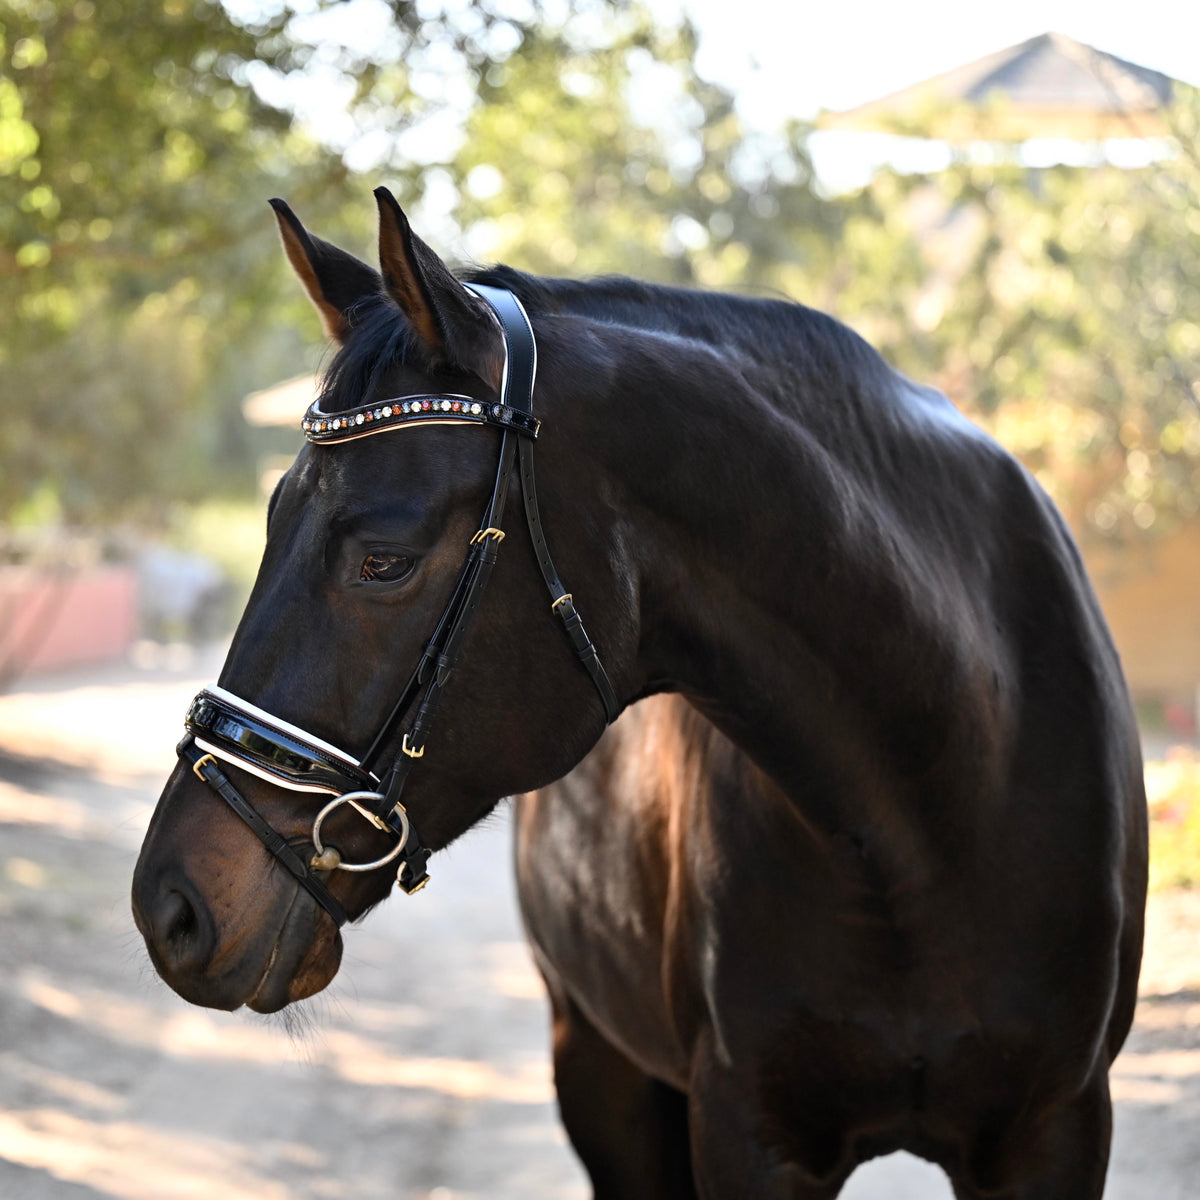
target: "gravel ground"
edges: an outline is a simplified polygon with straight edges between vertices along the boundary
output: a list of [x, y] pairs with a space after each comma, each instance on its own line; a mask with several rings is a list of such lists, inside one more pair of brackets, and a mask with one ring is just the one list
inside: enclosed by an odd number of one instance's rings
[[[196, 1010], [172, 994], [151, 971], [128, 909], [129, 883], [141, 836], [173, 754], [183, 708], [199, 685], [215, 677], [218, 658], [182, 656], [153, 670], [113, 667], [39, 681], [0, 698], [0, 1188], [4, 1200], [167, 1200], [219, 1196], [224, 1200], [587, 1200], [588, 1188], [557, 1121], [548, 1064], [546, 1004], [519, 932], [510, 876], [507, 817], [499, 816], [434, 860], [434, 885], [410, 900], [399, 894], [348, 935], [344, 963], [335, 984], [290, 1020]], [[1153, 899], [1141, 1008], [1135, 1031], [1113, 1074], [1118, 1122], [1108, 1200], [1194, 1200], [1200, 1189], [1200, 895], [1174, 892]], [[844, 1200], [950, 1200], [941, 1172], [903, 1154], [861, 1167], [843, 1193]]]

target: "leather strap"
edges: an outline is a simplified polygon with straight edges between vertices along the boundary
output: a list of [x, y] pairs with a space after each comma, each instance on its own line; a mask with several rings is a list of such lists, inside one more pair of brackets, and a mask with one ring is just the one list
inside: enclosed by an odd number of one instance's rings
[[[506, 433], [502, 441], [496, 481], [487, 509], [450, 598], [414, 672], [362, 761], [364, 768], [379, 756], [412, 706], [423, 686], [426, 692], [408, 734], [412, 752], [404, 752], [410, 767], [412, 758], [421, 756], [441, 693], [447, 684], [497, 557], [500, 539], [483, 533], [487, 530], [497, 530], [505, 502], [515, 456], [515, 441]], [[390, 800], [386, 807], [388, 813], [400, 799], [390, 784], [384, 791]], [[392, 770], [392, 779], [396, 780], [397, 768], [406, 765], [402, 758]], [[386, 811], [377, 813], [386, 819]]]
[[346, 923], [348, 915], [318, 876], [281, 834], [274, 830], [242, 794], [236, 788], [221, 769], [213, 755], [202, 751], [189, 733], [177, 746], [177, 754], [190, 763], [195, 774], [209, 784], [258, 837], [279, 862], [283, 865], [326, 911], [339, 927]]
[[501, 403], [529, 417], [533, 417], [533, 394], [536, 376], [537, 362], [536, 342], [528, 316], [523, 306], [514, 294], [506, 289], [478, 283], [466, 283], [465, 287], [487, 301], [497, 315], [502, 327], [507, 350], [505, 371], [502, 387]]
[[291, 731], [280, 721], [257, 715], [248, 705], [234, 697], [227, 699], [205, 687], [193, 700], [185, 719], [186, 730], [205, 744], [200, 747], [290, 787], [302, 790], [338, 794], [350, 791], [374, 789], [379, 782], [349, 756], [318, 745], [302, 731]]
[[[415, 828], [410, 821], [404, 848], [400, 854], [400, 866], [397, 872], [397, 884], [407, 895], [411, 895], [423, 888], [429, 881], [427, 865], [432, 852], [422, 844]], [[403, 826], [393, 807], [384, 819], [389, 828], [399, 837], [404, 836]]]
[[539, 423], [530, 411], [512, 407], [504, 403], [491, 403], [466, 396], [438, 393], [406, 396], [333, 413], [322, 413], [319, 399], [311, 405], [301, 425], [307, 439], [315, 443], [338, 443], [354, 440], [400, 427], [419, 423], [492, 425], [536, 439]]
[[520, 463], [522, 491], [527, 524], [541, 573], [551, 597], [553, 611], [560, 618], [565, 633], [578, 659], [587, 671], [601, 699], [608, 725], [615, 721], [620, 712], [618, 700], [607, 674], [574, 606], [573, 597], [567, 592], [558, 575], [543, 533], [537, 501], [532, 453], [526, 454], [523, 442], [520, 448]]
[[[621, 709], [608, 676], [574, 606], [572, 597], [561, 582], [551, 557], [542, 527], [535, 487], [532, 444], [522, 441], [519, 450], [523, 502], [528, 529], [540, 570], [551, 597], [552, 609], [559, 617], [577, 658], [587, 671], [600, 697], [609, 724], [616, 720]], [[468, 288], [487, 300], [500, 318], [508, 347], [508, 364], [504, 400], [511, 407], [533, 416], [533, 391], [537, 367], [536, 342], [528, 316], [519, 300], [508, 290], [481, 284], [467, 284]]]
[[496, 486], [481, 530], [472, 544], [463, 578], [465, 582], [456, 593], [431, 643], [436, 655], [427, 650], [422, 662], [430, 665], [425, 693], [405, 739], [402, 754], [393, 770], [381, 806], [390, 812], [399, 801], [400, 791], [415, 758], [421, 757], [444, 691], [448, 684], [497, 558], [501, 538], [483, 532], [498, 529], [496, 522], [502, 512], [515, 459], [515, 445], [506, 433], [502, 446]]

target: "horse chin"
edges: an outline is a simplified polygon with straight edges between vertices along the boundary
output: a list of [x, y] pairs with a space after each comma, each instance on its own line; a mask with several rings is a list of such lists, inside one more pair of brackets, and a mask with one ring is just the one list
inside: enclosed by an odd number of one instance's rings
[[327, 986], [337, 973], [342, 956], [343, 942], [339, 931], [302, 893], [298, 893], [274, 944], [262, 975], [253, 992], [244, 1002], [251, 1010], [265, 1014], [277, 1012], [290, 1003], [312, 996]]

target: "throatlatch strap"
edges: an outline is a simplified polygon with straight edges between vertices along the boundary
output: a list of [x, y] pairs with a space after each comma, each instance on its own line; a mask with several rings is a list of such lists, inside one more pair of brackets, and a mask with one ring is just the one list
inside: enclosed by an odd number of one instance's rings
[[[532, 448], [522, 443], [519, 448], [523, 500], [527, 524], [539, 566], [552, 600], [552, 609], [560, 619], [577, 658], [587, 671], [601, 699], [609, 725], [617, 719], [620, 707], [608, 676], [574, 606], [573, 599], [558, 577], [542, 528], [536, 496]], [[517, 411], [533, 412], [533, 390], [536, 374], [536, 342], [527, 314], [515, 296], [507, 290], [480, 284], [467, 284], [469, 288], [486, 299], [496, 312], [503, 327], [508, 348], [508, 363], [504, 403]]]
[[217, 763], [213, 755], [201, 751], [189, 733], [177, 746], [177, 753], [191, 764], [194, 773], [208, 783], [261, 840], [266, 847], [329, 914], [339, 927], [347, 922], [348, 916], [343, 908], [300, 855], [290, 846], [285, 838], [270, 826], [258, 812], [234, 786]]
[[590, 676], [604, 707], [608, 725], [615, 721], [620, 711], [618, 700], [607, 674], [575, 608], [571, 594], [567, 592], [558, 575], [550, 555], [541, 524], [536, 494], [532, 454], [526, 454], [524, 444], [520, 448], [520, 463], [523, 500], [528, 528], [540, 569], [552, 600], [552, 609], [562, 621], [563, 628], [578, 659]]

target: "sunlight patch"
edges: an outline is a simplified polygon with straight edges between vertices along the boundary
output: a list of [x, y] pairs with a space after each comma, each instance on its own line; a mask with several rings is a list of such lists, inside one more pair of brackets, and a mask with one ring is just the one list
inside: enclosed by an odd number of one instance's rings
[[0, 1113], [0, 1158], [44, 1171], [61, 1181], [84, 1184], [121, 1200], [161, 1200], [165, 1196], [198, 1198], [219, 1194], [222, 1200], [288, 1200], [288, 1189], [249, 1170], [244, 1163], [245, 1150], [235, 1144], [215, 1139], [182, 1136], [178, 1129], [165, 1134], [142, 1125], [124, 1122], [106, 1123], [83, 1120], [51, 1107]]

